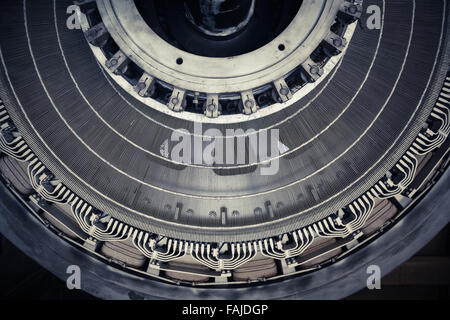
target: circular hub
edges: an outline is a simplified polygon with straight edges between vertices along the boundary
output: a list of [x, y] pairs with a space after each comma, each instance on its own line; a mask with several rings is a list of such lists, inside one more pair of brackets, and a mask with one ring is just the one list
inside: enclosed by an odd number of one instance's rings
[[[101, 23], [96, 16], [83, 19], [83, 27], [87, 34], [97, 58], [118, 83], [126, 90], [148, 105], [176, 117], [194, 121], [224, 123], [247, 121], [251, 114], [253, 118], [267, 115], [282, 109], [299, 99], [312, 89], [309, 83], [319, 83], [333, 68], [342, 54], [354, 30], [346, 32], [348, 24], [353, 22], [361, 13], [361, 6], [340, 0], [326, 1], [296, 1], [266, 2], [250, 1], [238, 2], [225, 13], [221, 13], [221, 7], [231, 3], [213, 2], [152, 2], [104, 0], [96, 2]], [[200, 23], [201, 19], [217, 20], [224, 14], [242, 17], [241, 10], [247, 12], [247, 18], [229, 23], [225, 36], [211, 36]], [[206, 101], [216, 96], [218, 101], [218, 111], [208, 112]], [[113, 43], [103, 36], [106, 32], [110, 35]], [[178, 105], [173, 104], [172, 96], [177, 96]], [[253, 105], [250, 109], [245, 103], [249, 99]], [[222, 115], [227, 118], [216, 120], [209, 120]], [[197, 19], [191, 15], [191, 11], [197, 12]], [[146, 80], [145, 90], [140, 89]], [[153, 90], [158, 85], [162, 90]], [[201, 14], [200, 6], [206, 12]], [[274, 24], [266, 23], [273, 20]]]
[[[170, 2], [152, 1], [135, 1], [136, 7], [144, 20], [160, 37], [173, 46], [184, 51], [200, 56], [211, 57], [226, 57], [237, 56], [261, 48], [275, 38], [291, 23], [299, 9], [302, 1], [289, 1], [285, 0], [279, 1], [238, 1], [234, 0], [226, 1], [188, 1], [179, 0]], [[202, 24], [203, 19], [211, 24], [217, 24], [220, 30], [212, 31]], [[206, 12], [202, 14], [201, 9]]]
[[[432, 7], [426, 0], [303, 1], [292, 16], [284, 28], [260, 47], [233, 57], [208, 56], [192, 53], [187, 43], [175, 43], [164, 9], [145, 11], [140, 1], [116, 0], [80, 1], [73, 29], [67, 14], [72, 0], [8, 1], [0, 13], [0, 151], [1, 192], [13, 194], [33, 216], [46, 223], [55, 238], [83, 250], [100, 259], [144, 279], [203, 286], [199, 292], [221, 295], [223, 286], [270, 285], [279, 280], [310, 274], [307, 283], [323, 287], [323, 283], [332, 282], [329, 274], [321, 278], [314, 273], [348, 257], [387, 232], [396, 232], [395, 223], [403, 220], [439, 181], [447, 167], [450, 129], [448, 15], [448, 1], [437, 1]], [[181, 20], [197, 35], [217, 42], [240, 39], [256, 21], [260, 1], [255, 1], [255, 11], [245, 27], [226, 36], [207, 34], [200, 29], [206, 26], [192, 20], [183, 3]], [[333, 276], [343, 278], [347, 264], [336, 263]], [[22, 223], [12, 213], [7, 219], [20, 230]], [[379, 27], [368, 11], [379, 8]], [[155, 20], [145, 14], [160, 12]], [[356, 28], [357, 19], [363, 28]], [[76, 28], [79, 21], [83, 32]]]

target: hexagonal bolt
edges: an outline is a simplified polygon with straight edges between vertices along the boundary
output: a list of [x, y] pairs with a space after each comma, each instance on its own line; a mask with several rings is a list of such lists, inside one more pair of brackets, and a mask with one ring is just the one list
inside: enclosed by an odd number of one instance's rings
[[304, 72], [304, 73], [308, 79], [309, 82], [314, 82], [323, 75], [323, 69], [311, 59], [309, 59], [306, 61], [301, 65]]
[[98, 23], [100, 24], [95, 25], [85, 32], [84, 33], [85, 36], [88, 42], [95, 46], [99, 46], [106, 42], [109, 38], [109, 34], [106, 28], [103, 23]]
[[348, 1], [344, 1], [341, 6], [340, 9], [340, 15], [346, 18], [346, 22], [348, 22], [356, 20], [360, 18], [362, 14], [363, 9], [362, 7], [362, 3], [358, 0], [354, 2]]
[[347, 43], [346, 39], [338, 35], [333, 32], [330, 32], [324, 40], [324, 46], [329, 50], [326, 50], [328, 55], [337, 55], [341, 53], [344, 50]]

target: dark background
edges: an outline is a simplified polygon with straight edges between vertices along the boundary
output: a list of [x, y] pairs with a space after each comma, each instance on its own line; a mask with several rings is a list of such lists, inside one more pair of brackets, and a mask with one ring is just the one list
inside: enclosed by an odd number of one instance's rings
[[[371, 290], [365, 289], [347, 298], [351, 300], [398, 300], [409, 299], [432, 300], [449, 300], [450, 293], [450, 225], [447, 225], [430, 243], [413, 257], [395, 270], [383, 278], [381, 282], [382, 290]], [[0, 299], [17, 300], [92, 300], [96, 298], [80, 290], [68, 290], [65, 283], [26, 256], [6, 239], [0, 235]]]

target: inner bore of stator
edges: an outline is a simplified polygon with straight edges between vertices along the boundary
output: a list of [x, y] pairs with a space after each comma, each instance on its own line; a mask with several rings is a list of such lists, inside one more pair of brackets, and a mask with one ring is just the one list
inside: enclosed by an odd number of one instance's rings
[[255, 50], [270, 42], [283, 32], [292, 21], [301, 7], [303, 0], [169, 0], [135, 0], [136, 7], [143, 18], [150, 28], [166, 41], [181, 50], [201, 56], [212, 57], [229, 57], [244, 54]]
[[185, 3], [186, 17], [191, 23], [196, 28], [207, 35], [221, 37], [231, 36], [246, 27], [253, 17], [256, 0], [186, 0]]

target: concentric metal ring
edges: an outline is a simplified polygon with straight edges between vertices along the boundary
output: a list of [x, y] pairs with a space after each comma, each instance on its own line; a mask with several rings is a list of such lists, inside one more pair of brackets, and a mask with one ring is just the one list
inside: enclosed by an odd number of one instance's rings
[[[347, 25], [361, 14], [361, 3], [340, 0], [328, 1], [303, 1], [299, 11], [292, 22], [276, 39], [259, 49], [243, 55], [223, 58], [217, 58], [198, 56], [176, 48], [162, 39], [145, 23], [133, 1], [98, 0], [97, 7], [102, 20], [99, 25], [84, 16], [80, 17], [87, 37], [97, 58], [108, 72], [122, 75], [127, 72], [129, 63], [135, 64], [142, 71], [132, 80], [128, 74], [123, 82], [119, 77], [114, 77], [117, 82], [130, 93], [151, 107], [177, 117], [193, 121], [219, 123], [241, 122], [268, 115], [283, 109], [307, 94], [308, 90], [301, 90], [309, 83], [320, 82], [334, 67], [337, 59], [331, 58], [342, 53], [355, 28], [345, 32]], [[103, 37], [109, 32], [119, 50], [110, 54], [96, 50], [95, 46], [100, 46], [98, 39]], [[164, 97], [155, 98], [155, 81], [168, 88], [169, 93]], [[236, 104], [236, 110], [229, 115], [223, 115], [223, 107], [225, 105]], [[180, 111], [191, 111], [192, 107], [192, 103], [198, 111], [198, 103], [205, 117], [200, 116], [194, 111], [192, 116], [188, 112], [178, 115]], [[214, 110], [207, 109], [207, 103], [216, 96], [219, 102]], [[314, 59], [313, 54], [323, 48], [322, 57]], [[209, 120], [208, 118], [217, 118], [220, 114], [222, 119]], [[253, 114], [263, 108], [264, 112]]]

